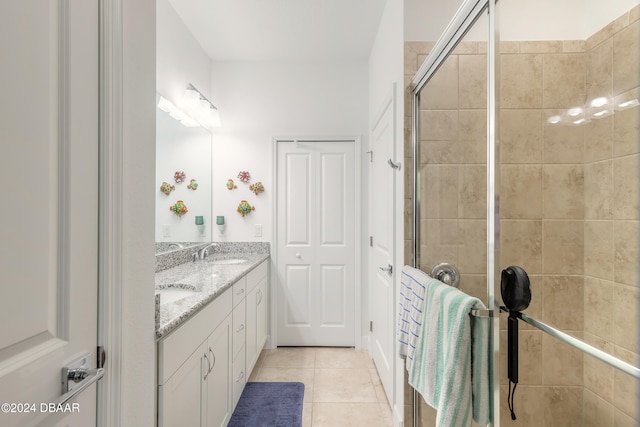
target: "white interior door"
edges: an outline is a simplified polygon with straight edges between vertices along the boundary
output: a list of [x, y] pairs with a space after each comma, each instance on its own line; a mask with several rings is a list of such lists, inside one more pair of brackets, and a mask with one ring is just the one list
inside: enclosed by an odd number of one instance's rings
[[50, 407], [61, 395], [61, 368], [86, 353], [93, 355], [90, 369], [96, 366], [97, 325], [98, 147], [98, 0], [23, 0], [2, 2], [0, 6], [0, 55], [2, 66], [0, 77], [0, 154], [3, 207], [0, 211], [1, 256], [0, 341], [0, 423], [3, 427], [41, 425], [90, 426], [96, 423], [96, 392], [94, 384], [63, 407]]
[[277, 259], [276, 344], [280, 346], [355, 346], [356, 230], [356, 188], [358, 176], [356, 172], [356, 144], [355, 140], [331, 141], [276, 141], [277, 151]]
[[370, 244], [370, 308], [371, 324], [370, 331], [371, 353], [389, 402], [393, 402], [393, 353], [395, 336], [394, 331], [394, 278], [396, 274], [394, 263], [394, 188], [395, 172], [388, 162], [394, 155], [394, 101], [391, 96], [384, 106], [372, 130], [370, 174], [371, 239]]

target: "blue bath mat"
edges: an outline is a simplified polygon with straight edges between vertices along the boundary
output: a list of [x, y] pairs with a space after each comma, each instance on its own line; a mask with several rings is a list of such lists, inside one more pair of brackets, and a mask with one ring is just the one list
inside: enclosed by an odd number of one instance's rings
[[227, 427], [302, 427], [302, 417], [304, 390], [304, 384], [299, 382], [247, 382]]

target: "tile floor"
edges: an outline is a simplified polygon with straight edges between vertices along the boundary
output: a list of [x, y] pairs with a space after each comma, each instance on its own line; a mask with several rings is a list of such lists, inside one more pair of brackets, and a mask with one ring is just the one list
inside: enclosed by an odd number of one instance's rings
[[373, 362], [366, 351], [357, 351], [351, 348], [303, 347], [286, 347], [273, 350], [263, 350], [248, 381], [295, 381], [304, 383], [305, 389], [303, 412], [303, 427], [342, 427], [351, 426], [384, 427], [392, 426], [392, 417], [390, 408]]

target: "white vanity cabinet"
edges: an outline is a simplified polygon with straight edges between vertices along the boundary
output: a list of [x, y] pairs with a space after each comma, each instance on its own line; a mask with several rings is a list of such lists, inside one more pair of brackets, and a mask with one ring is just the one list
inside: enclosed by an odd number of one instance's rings
[[232, 413], [231, 390], [231, 374], [232, 346], [231, 317], [232, 296], [229, 290], [221, 295], [168, 336], [158, 342], [158, 427], [226, 426]]
[[246, 275], [247, 280], [246, 317], [247, 328], [246, 335], [246, 366], [247, 372], [251, 372], [266, 341], [267, 335], [267, 293], [268, 271], [268, 263], [264, 262]]
[[237, 281], [224, 292], [158, 342], [157, 346], [158, 388], [158, 412], [157, 426], [162, 427], [215, 427], [225, 427], [228, 422], [267, 338], [267, 297], [269, 261], [266, 260]]

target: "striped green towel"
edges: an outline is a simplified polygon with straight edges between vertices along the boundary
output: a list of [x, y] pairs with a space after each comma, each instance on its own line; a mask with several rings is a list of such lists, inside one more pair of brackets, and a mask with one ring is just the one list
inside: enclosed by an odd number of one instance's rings
[[488, 318], [480, 318], [469, 315], [471, 309], [486, 309], [481, 301], [435, 279], [431, 279], [426, 284], [425, 301], [422, 334], [417, 343], [413, 359], [408, 364], [409, 384], [418, 391], [429, 405], [437, 409], [436, 425], [440, 427], [464, 427], [472, 425], [472, 420], [485, 426], [490, 420], [489, 358], [488, 345], [490, 323]]

